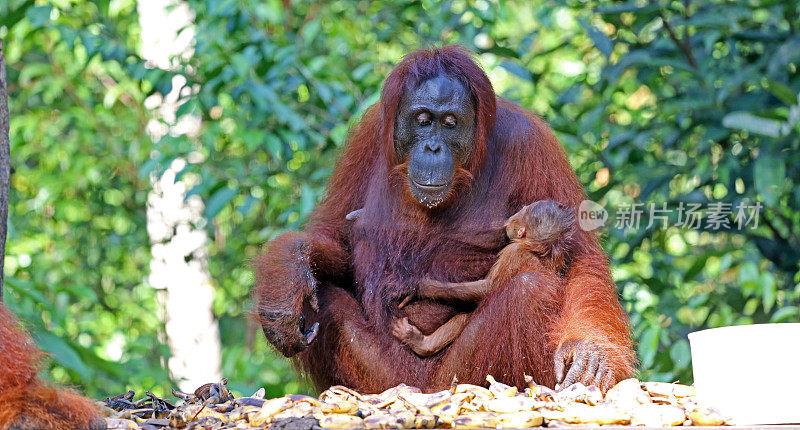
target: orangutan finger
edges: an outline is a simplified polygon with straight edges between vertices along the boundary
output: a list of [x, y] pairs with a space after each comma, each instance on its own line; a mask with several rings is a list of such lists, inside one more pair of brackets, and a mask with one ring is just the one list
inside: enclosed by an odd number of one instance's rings
[[584, 373], [586, 368], [588, 365], [588, 361], [585, 355], [581, 354], [575, 357], [571, 366], [562, 384], [563, 387], [568, 387], [573, 384], [579, 381]]
[[319, 312], [319, 303], [317, 295], [315, 291], [312, 291], [309, 296], [309, 303], [311, 307], [315, 312]]
[[564, 350], [559, 350], [556, 354], [554, 358], [554, 370], [556, 377], [556, 382], [560, 384], [564, 377], [564, 372], [568, 356], [562, 351]]
[[603, 381], [608, 372], [606, 368], [603, 366], [601, 366], [596, 375], [594, 375], [592, 382], [592, 384], [598, 387], [604, 394], [606, 390], [603, 385]]
[[589, 386], [593, 384], [599, 368], [601, 361], [599, 356], [593, 353], [590, 358], [585, 372], [581, 381], [584, 385]]
[[613, 387], [615, 381], [613, 372], [610, 368], [606, 367], [598, 374], [596, 381], [598, 386], [604, 393]]
[[401, 309], [410, 303], [413, 299], [414, 298], [410, 295], [408, 295], [402, 300], [398, 306], [399, 309]]

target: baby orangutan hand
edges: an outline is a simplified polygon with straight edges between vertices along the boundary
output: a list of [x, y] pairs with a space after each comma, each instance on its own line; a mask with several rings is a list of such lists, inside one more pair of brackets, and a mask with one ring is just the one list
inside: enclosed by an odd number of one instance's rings
[[443, 282], [428, 278], [424, 278], [419, 280], [410, 293], [402, 299], [398, 306], [399, 309], [401, 309], [416, 299], [438, 297], [442, 295], [442, 293], [448, 289], [448, 284]]
[[392, 334], [403, 343], [413, 348], [412, 349], [422, 343], [424, 337], [423, 333], [406, 318], [395, 319], [391, 325]]

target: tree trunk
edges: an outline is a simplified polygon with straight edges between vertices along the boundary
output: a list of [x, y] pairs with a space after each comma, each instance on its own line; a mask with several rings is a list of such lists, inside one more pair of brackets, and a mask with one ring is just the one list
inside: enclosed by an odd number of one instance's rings
[[[150, 284], [159, 291], [167, 342], [170, 348], [171, 356], [167, 364], [170, 374], [182, 391], [191, 392], [204, 383], [218, 381], [221, 377], [221, 345], [218, 325], [213, 313], [213, 287], [207, 267], [207, 254], [208, 238], [205, 230], [197, 227], [203, 222], [203, 202], [197, 194], [186, 199], [186, 192], [191, 186], [183, 179], [178, 179], [178, 173], [186, 167], [187, 162], [200, 162], [197, 160], [176, 158], [161, 176], [151, 178], [153, 189], [148, 195], [147, 214], [147, 228], [151, 243]], [[138, 0], [137, 5], [142, 35], [142, 53], [149, 65], [163, 69], [173, 69], [173, 56], [191, 57], [191, 30], [182, 30], [192, 24], [193, 16], [187, 4], [179, 0]], [[152, 96], [145, 101], [145, 106], [154, 110], [157, 117], [148, 124], [147, 131], [156, 142], [166, 134], [196, 136], [199, 131], [200, 119], [192, 115], [175, 116], [180, 103], [179, 96], [188, 81], [182, 76], [175, 76], [170, 94]]]
[[7, 236], [7, 224], [9, 200], [10, 164], [9, 131], [9, 123], [10, 119], [7, 101], [7, 87], [3, 43], [2, 39], [0, 39], [0, 302], [2, 302], [3, 296], [4, 264], [6, 236]]

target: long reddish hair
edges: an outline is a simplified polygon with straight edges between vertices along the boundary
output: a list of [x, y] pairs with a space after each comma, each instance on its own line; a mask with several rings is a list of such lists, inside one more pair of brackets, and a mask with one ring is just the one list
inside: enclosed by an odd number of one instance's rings
[[442, 71], [448, 75], [459, 80], [469, 90], [477, 111], [474, 149], [465, 167], [473, 173], [481, 164], [486, 151], [486, 137], [496, 121], [497, 102], [491, 83], [483, 70], [475, 61], [471, 52], [459, 45], [450, 45], [445, 47], [419, 50], [406, 55], [387, 77], [382, 92], [380, 104], [383, 123], [381, 131], [381, 143], [388, 160], [390, 168], [400, 163], [396, 156], [394, 146], [394, 128], [397, 108], [402, 94], [414, 88], [422, 82], [434, 77]]

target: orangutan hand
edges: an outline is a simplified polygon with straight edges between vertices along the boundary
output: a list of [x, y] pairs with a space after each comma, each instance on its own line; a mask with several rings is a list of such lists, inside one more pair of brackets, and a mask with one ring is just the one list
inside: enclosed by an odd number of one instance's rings
[[269, 279], [262, 278], [260, 282], [278, 285], [270, 290], [276, 292], [271, 294], [263, 294], [258, 299], [257, 310], [257, 319], [267, 340], [281, 353], [287, 357], [291, 357], [306, 349], [315, 338], [319, 328], [319, 323], [308, 324], [302, 313], [316, 312], [319, 308], [317, 293], [317, 282], [311, 269], [308, 256], [303, 247], [298, 245], [295, 253], [298, 257], [274, 277]]
[[556, 389], [565, 388], [575, 383], [580, 382], [587, 386], [595, 385], [604, 392], [614, 386], [616, 382], [617, 373], [613, 367], [614, 363], [610, 358], [611, 352], [609, 348], [605, 348], [602, 344], [587, 340], [568, 340], [562, 344], [555, 354], [554, 360], [556, 380], [557, 382]]

